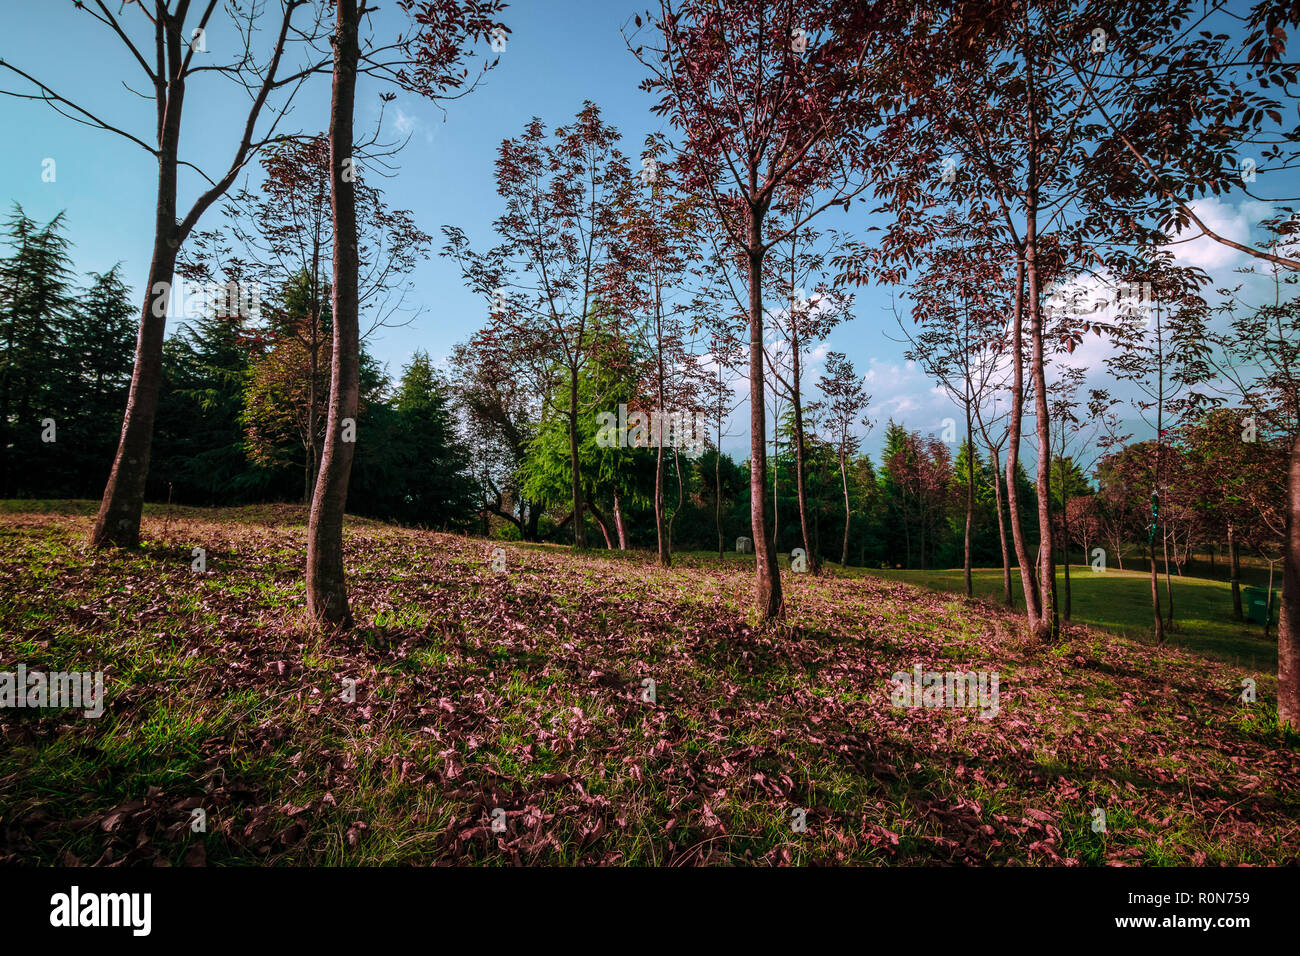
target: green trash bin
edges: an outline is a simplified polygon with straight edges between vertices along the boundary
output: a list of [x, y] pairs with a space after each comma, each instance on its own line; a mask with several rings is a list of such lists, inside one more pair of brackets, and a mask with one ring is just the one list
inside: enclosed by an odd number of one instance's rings
[[[1254, 623], [1264, 626], [1268, 610], [1268, 590], [1263, 588], [1245, 587], [1242, 589], [1247, 618]], [[1277, 623], [1280, 609], [1280, 592], [1274, 589], [1273, 594], [1271, 623]]]

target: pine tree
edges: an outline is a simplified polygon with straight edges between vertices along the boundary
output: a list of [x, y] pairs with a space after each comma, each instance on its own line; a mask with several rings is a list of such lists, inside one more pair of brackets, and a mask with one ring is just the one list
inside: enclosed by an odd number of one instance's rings
[[[62, 233], [64, 217], [62, 212], [41, 227], [27, 215], [17, 203], [6, 225], [10, 254], [0, 260], [0, 498], [48, 491], [58, 470], [55, 456], [58, 440], [57, 402], [73, 374], [61, 360], [59, 329], [66, 320], [71, 300], [72, 268], [68, 252], [70, 243]], [[42, 423], [53, 418], [53, 432]]]
[[62, 365], [69, 378], [60, 398], [59, 460], [64, 463], [68, 491], [78, 497], [92, 497], [101, 490], [109, 475], [129, 387], [136, 327], [136, 308], [132, 293], [122, 281], [118, 264], [105, 273], [90, 273], [90, 284], [79, 296], [62, 329]]
[[464, 528], [473, 516], [473, 485], [468, 473], [469, 454], [457, 435], [449, 397], [449, 385], [433, 366], [426, 352], [419, 351], [405, 368], [393, 403], [398, 419], [401, 473], [399, 481], [403, 496], [399, 516], [404, 521], [439, 528]]

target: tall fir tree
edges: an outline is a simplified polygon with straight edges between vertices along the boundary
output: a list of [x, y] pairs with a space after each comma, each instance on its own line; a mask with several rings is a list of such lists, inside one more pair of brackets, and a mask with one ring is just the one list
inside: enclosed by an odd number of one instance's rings
[[58, 400], [71, 376], [62, 359], [58, 333], [71, 306], [73, 275], [62, 212], [41, 227], [16, 203], [5, 227], [9, 254], [0, 260], [0, 476], [0, 497], [28, 495], [56, 488], [58, 427]]

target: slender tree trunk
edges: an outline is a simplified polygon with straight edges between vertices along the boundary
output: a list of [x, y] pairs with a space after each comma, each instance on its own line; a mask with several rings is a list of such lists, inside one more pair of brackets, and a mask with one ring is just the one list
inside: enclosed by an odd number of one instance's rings
[[587, 547], [583, 509], [583, 497], [581, 481], [578, 434], [578, 368], [576, 362], [570, 366], [569, 423], [569, 432], [572, 510], [574, 522], [574, 548], [583, 549]]
[[1071, 586], [1070, 555], [1068, 517], [1063, 512], [1062, 529], [1063, 575], [1064, 586], [1063, 613], [1064, 620], [1069, 621], [1071, 617]]
[[613, 495], [613, 511], [619, 545], [619, 550], [626, 551], [627, 547], [626, 535], [623, 511], [621, 505], [621, 497], [616, 490]]
[[[763, 365], [763, 323], [762, 282], [763, 248], [762, 230], [764, 209], [752, 205], [751, 210], [748, 260], [750, 356], [751, 520], [756, 558], [755, 602], [760, 618], [768, 621], [783, 614], [783, 597], [773, 541], [769, 538], [764, 508], [766, 469], [765, 413], [765, 385]], [[757, 179], [757, 169], [751, 171], [751, 179]]]
[[1278, 633], [1278, 718], [1280, 726], [1289, 724], [1300, 731], [1300, 429], [1292, 441], [1288, 473], [1286, 527], [1284, 546], [1282, 591]]
[[965, 520], [963, 546], [964, 558], [963, 570], [964, 574], [965, 596], [969, 599], [973, 597], [972, 558], [972, 527], [974, 507], [974, 453], [970, 398], [968, 393], [966, 405], [966, 420], [967, 430], [966, 434], [967, 468], [967, 487]]
[[676, 518], [681, 511], [684, 498], [684, 489], [680, 466], [680, 456], [677, 448], [673, 448], [674, 465], [678, 490], [678, 500], [674, 511], [668, 522], [667, 545], [670, 552], [672, 547], [674, 524]]
[[669, 548], [665, 517], [664, 500], [664, 451], [662, 442], [659, 442], [656, 449], [656, 459], [654, 497], [654, 512], [658, 557], [660, 566], [668, 568], [671, 564], [671, 552]]
[[1273, 609], [1272, 598], [1275, 565], [1275, 561], [1268, 558], [1266, 554], [1260, 555], [1266, 559], [1269, 563], [1269, 575], [1267, 585], [1265, 591], [1265, 620], [1263, 626], [1263, 639], [1267, 641], [1270, 637], [1271, 625], [1271, 618]]
[[1038, 301], [1039, 290], [1036, 261], [1036, 214], [1031, 210], [1030, 220], [1031, 224], [1026, 241], [1026, 253], [1028, 288], [1028, 306], [1031, 334], [1031, 367], [1034, 389], [1037, 445], [1040, 451], [1037, 457], [1037, 481], [1038, 517], [1040, 541], [1038, 574], [1040, 607], [1034, 633], [1038, 640], [1049, 641], [1055, 636], [1057, 624], [1056, 583], [1054, 570], [1053, 533], [1050, 511], [1050, 439], [1042, 319]]
[[311, 506], [316, 475], [317, 444], [316, 439], [317, 422], [316, 417], [318, 365], [318, 329], [313, 327], [311, 338], [311, 354], [309, 362], [308, 411], [307, 422], [308, 438], [306, 452], [303, 505]]
[[358, 284], [359, 262], [355, 198], [355, 169], [352, 164], [354, 99], [359, 55], [359, 17], [357, 0], [336, 0], [333, 82], [330, 112], [330, 141], [333, 232], [333, 351], [330, 402], [320, 471], [314, 492], [308, 528], [306, 587], [309, 613], [315, 621], [332, 626], [351, 627], [352, 619], [348, 601], [343, 556], [343, 526], [355, 441], [344, 441], [347, 420], [355, 427], [359, 401], [359, 323]]
[[606, 521], [603, 515], [592, 501], [585, 501], [584, 506], [592, 515], [595, 519], [604, 539], [607, 550], [613, 550], [613, 546]]
[[720, 459], [721, 455], [720, 447], [721, 435], [721, 403], [720, 401], [715, 460], [715, 520], [717, 535], [719, 559], [724, 559], [724, 542], [721, 513]]
[[1166, 618], [1169, 629], [1173, 630], [1174, 615], [1172, 585], [1170, 570], [1169, 545], [1169, 535], [1167, 527], [1162, 537], [1164, 572], [1166, 588], [1167, 610]]
[[1150, 578], [1153, 607], [1154, 633], [1156, 643], [1161, 646], [1164, 642], [1164, 628], [1159, 595], [1158, 577], [1153, 537], [1149, 542], [1148, 551], [1150, 559]]
[[660, 309], [659, 291], [656, 284], [656, 367], [657, 371], [655, 423], [653, 430], [656, 440], [656, 461], [654, 507], [658, 554], [660, 567], [671, 567], [671, 549], [668, 531], [665, 524], [664, 483], [664, 450], [662, 422], [665, 411], [665, 367], [663, 357], [662, 315]]
[[[167, 307], [179, 243], [175, 240], [174, 199], [172, 221], [161, 234], [167, 237], [156, 243], [149, 273], [146, 296], [137, 341], [133, 373], [119, 445], [91, 537], [92, 546], [98, 548], [113, 546], [138, 548], [140, 525], [150, 461], [152, 438], [162, 374], [162, 352]], [[173, 169], [171, 192], [175, 192]]]
[[845, 522], [843, 538], [841, 563], [842, 567], [847, 567], [847, 562], [851, 520], [851, 512], [850, 499], [847, 481], [845, 447], [841, 443], [840, 456], [840, 467], [845, 510]]
[[1012, 408], [1009, 424], [1008, 451], [1006, 470], [1006, 483], [1009, 519], [1014, 547], [1020, 570], [1026, 608], [1026, 616], [1031, 629], [1037, 626], [1040, 610], [1038, 584], [1028, 554], [1021, 521], [1016, 478], [1024, 408], [1024, 367], [1022, 327], [1024, 308], [1025, 266], [1022, 256], [1017, 263], [1017, 288], [1012, 320], [1014, 349]]
[[527, 504], [528, 514], [528, 518], [524, 527], [523, 536], [525, 541], [536, 542], [539, 538], [539, 521], [543, 510], [535, 503], [530, 500]]
[[168, 304], [181, 240], [176, 214], [177, 168], [181, 114], [185, 89], [181, 81], [173, 81], [160, 143], [154, 245], [138, 333], [132, 377], [119, 444], [91, 536], [91, 547], [138, 547], [140, 525], [150, 461], [152, 438], [162, 374], [162, 353]]
[[[1032, 626], [1035, 638], [1046, 641], [1055, 636], [1058, 623], [1054, 566], [1053, 532], [1050, 511], [1050, 434], [1048, 400], [1045, 372], [1044, 335], [1037, 256], [1039, 185], [1039, 135], [1034, 54], [1029, 49], [1029, 39], [1025, 36], [1026, 91], [1027, 169], [1025, 188], [1026, 222], [1024, 246], [1027, 287], [1027, 309], [1030, 323], [1031, 371], [1034, 388], [1037, 446], [1037, 486], [1040, 547], [1038, 553], [1039, 608], [1036, 620]], [[1028, 12], [1026, 7], [1024, 15], [1027, 29]]]
[[796, 486], [800, 523], [800, 530], [809, 572], [814, 575], [819, 574], [820, 566], [809, 532], [804, 449], [805, 444], [800, 389], [800, 379], [801, 375], [799, 349], [800, 345], [797, 332], [795, 329], [796, 321], [792, 316], [792, 376], [791, 383], [792, 407], [794, 416], [796, 479]]
[[993, 445], [989, 444], [989, 448], [993, 467], [992, 475], [995, 492], [995, 498], [1002, 565], [1002, 573], [1005, 605], [1009, 608], [1014, 608], [1014, 594], [1012, 585], [1010, 556], [1008, 546], [1006, 524], [1003, 513], [1002, 480], [999, 456]]
[[[779, 445], [778, 438], [774, 428], [773, 445], [773, 462], [772, 467], [773, 489], [773, 515], [771, 537], [775, 547], [779, 539]], [[779, 428], [779, 418], [778, 409], [774, 407], [774, 418]]]
[[314, 491], [319, 459], [317, 432], [317, 413], [321, 316], [320, 287], [319, 279], [321, 246], [318, 226], [313, 238], [311, 304], [309, 319], [311, 323], [308, 395], [308, 427], [307, 472], [304, 491], [304, 505], [310, 506]]
[[1240, 563], [1238, 547], [1235, 537], [1233, 524], [1229, 523], [1228, 528], [1228, 542], [1230, 577], [1233, 605], [1233, 616], [1236, 621], [1244, 621], [1243, 605], [1240, 584]]

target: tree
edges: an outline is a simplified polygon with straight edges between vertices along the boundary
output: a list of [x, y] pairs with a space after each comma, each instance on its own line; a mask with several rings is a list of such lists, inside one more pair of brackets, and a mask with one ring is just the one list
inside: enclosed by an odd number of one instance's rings
[[[1300, 8], [1288, 0], [1263, 0], [1241, 14], [1218, 2], [1209, 7], [1195, 0], [1163, 0], [1135, 17], [1132, 4], [1111, 0], [1092, 8], [1093, 22], [1104, 24], [1102, 42], [1078, 43], [1058, 51], [1058, 65], [1074, 77], [1100, 127], [1099, 143], [1090, 164], [1108, 183], [1107, 200], [1133, 227], [1186, 240], [1202, 236], [1266, 263], [1300, 271], [1300, 259], [1292, 250], [1240, 242], [1216, 230], [1193, 206], [1200, 197], [1240, 195], [1270, 205], [1292, 201], [1283, 172], [1300, 167], [1300, 131], [1283, 116], [1287, 106], [1274, 91], [1291, 91], [1300, 76], [1300, 66], [1286, 59], [1287, 46], [1300, 22]], [[1300, 227], [1288, 206], [1281, 206], [1273, 222], [1293, 236]], [[1276, 199], [1263, 194], [1269, 181], [1281, 196]]]
[[[644, 315], [641, 337], [649, 353], [644, 384], [654, 422], [655, 466], [654, 511], [659, 565], [671, 566], [671, 545], [664, 501], [664, 461], [666, 440], [670, 437], [662, 427], [666, 419], [681, 424], [685, 414], [690, 421], [702, 383], [692, 360], [686, 314], [692, 303], [682, 299], [694, 249], [700, 202], [678, 190], [673, 166], [662, 161], [668, 147], [661, 135], [646, 137], [641, 178], [647, 192], [645, 199], [630, 193], [621, 210], [620, 237], [605, 291], [611, 307], [628, 316]], [[678, 447], [680, 435], [673, 429], [673, 448]]]
[[1195, 491], [1195, 508], [1202, 516], [1208, 532], [1227, 544], [1234, 619], [1244, 621], [1240, 579], [1240, 544], [1255, 516], [1249, 502], [1251, 488], [1259, 479], [1258, 469], [1253, 466], [1251, 451], [1263, 444], [1242, 441], [1242, 433], [1254, 424], [1248, 408], [1219, 408], [1184, 423], [1180, 431], [1180, 440], [1185, 449], [1187, 481]]
[[[728, 417], [738, 406], [733, 402], [735, 391], [725, 380], [725, 373], [732, 371], [744, 360], [743, 345], [736, 336], [736, 331], [728, 322], [714, 323], [710, 338], [709, 358], [713, 366], [713, 380], [710, 388], [712, 396], [709, 413], [716, 429], [713, 456], [714, 473], [713, 478], [714, 512], [719, 558], [723, 557], [726, 549], [723, 531], [722, 504], [724, 489], [722, 443], [724, 426]], [[735, 466], [728, 457], [728, 477], [733, 477]]]
[[[140, 320], [134, 369], [119, 445], [92, 534], [92, 546], [137, 546], [160, 386], [165, 323], [178, 252], [206, 210], [227, 191], [259, 148], [277, 139], [276, 130], [299, 87], [324, 64], [313, 44], [319, 35], [318, 24], [298, 17], [298, 11], [314, 9], [308, 0], [280, 0], [271, 31], [275, 39], [264, 59], [257, 58], [252, 47], [265, 15], [264, 5], [230, 6], [230, 34], [242, 39], [229, 64], [206, 63], [206, 36], [219, 3], [212, 0], [198, 6], [197, 20], [191, 18], [190, 0], [159, 0], [154, 5], [132, 4], [146, 22], [147, 43], [131, 37], [131, 25], [118, 19], [103, 0], [77, 5], [111, 31], [128, 50], [146, 77], [156, 106], [156, 127], [152, 134], [134, 134], [107, 121], [6, 60], [0, 64], [36, 92], [4, 91], [12, 95], [42, 101], [58, 112], [88, 126], [120, 135], [146, 150], [158, 163], [153, 253]], [[208, 185], [183, 215], [177, 199], [180, 165], [194, 166], [180, 158], [183, 109], [190, 80], [201, 73], [215, 73], [226, 78], [248, 96], [249, 104], [236, 149], [224, 171], [213, 177], [202, 174]], [[291, 40], [304, 51], [304, 65], [285, 71], [283, 60], [292, 49]], [[270, 100], [281, 90], [289, 91], [276, 106]]]
[[846, 354], [832, 351], [827, 354], [824, 373], [819, 379], [819, 387], [825, 399], [827, 421], [839, 464], [845, 511], [845, 522], [841, 551], [841, 567], [847, 567], [850, 530], [852, 516], [847, 468], [847, 459], [857, 453], [862, 439], [851, 431], [858, 424], [871, 425], [864, 416], [871, 399]]
[[[0, 495], [11, 497], [19, 492], [42, 485], [51, 472], [41, 465], [46, 457], [39, 454], [52, 443], [42, 440], [43, 422], [63, 404], [57, 383], [66, 379], [66, 369], [60, 369], [60, 332], [73, 305], [72, 272], [62, 212], [41, 227], [16, 204], [6, 227], [10, 252], [0, 263], [0, 319], [3, 323], [3, 351], [0, 355]], [[57, 450], [59, 421], [55, 420], [54, 446]], [[15, 458], [24, 462], [22, 469], [13, 468]]]
[[914, 336], [896, 314], [897, 321], [911, 345], [905, 357], [920, 364], [927, 374], [938, 381], [963, 414], [965, 438], [966, 505], [963, 538], [964, 587], [967, 599], [973, 596], [972, 563], [972, 537], [976, 496], [974, 438], [976, 412], [1000, 385], [1005, 343], [1002, 270], [986, 244], [980, 245], [978, 232], [970, 227], [969, 220], [952, 210], [937, 223], [943, 239], [928, 249], [929, 263], [917, 278], [912, 316], [919, 329]]
[[[1214, 366], [1228, 389], [1251, 411], [1250, 420], [1241, 422], [1240, 439], [1246, 444], [1272, 433], [1289, 445], [1289, 459], [1285, 467], [1288, 478], [1285, 509], [1271, 520], [1282, 542], [1283, 584], [1278, 633], [1278, 701], [1279, 723], [1300, 727], [1300, 297], [1284, 298], [1283, 289], [1300, 283], [1300, 277], [1294, 271], [1274, 269], [1274, 301], [1253, 309], [1242, 309], [1234, 295], [1225, 304], [1230, 329], [1218, 340]], [[1264, 508], [1257, 511], [1262, 517], [1268, 513]]]
[[1156, 534], [1164, 534], [1167, 526], [1161, 520], [1161, 502], [1168, 490], [1168, 438], [1171, 425], [1166, 416], [1185, 415], [1201, 406], [1205, 398], [1195, 390], [1208, 376], [1205, 303], [1196, 290], [1206, 280], [1200, 271], [1175, 266], [1166, 252], [1130, 262], [1122, 276], [1130, 289], [1143, 290], [1124, 304], [1109, 332], [1118, 350], [1106, 360], [1108, 368], [1117, 379], [1137, 385], [1140, 395], [1132, 402], [1155, 435], [1151, 473], [1150, 516], [1147, 539], [1152, 597], [1155, 642], [1163, 644], [1165, 627], [1160, 606], [1155, 549]]
[[354, 106], [358, 72], [432, 99], [473, 89], [464, 61], [473, 55], [468, 43], [501, 28], [493, 19], [502, 6], [497, 0], [443, 0], [402, 3], [413, 26], [390, 44], [361, 46], [360, 28], [363, 9], [358, 0], [337, 0], [329, 132], [333, 243], [334, 249], [332, 283], [333, 352], [329, 406], [320, 469], [309, 516], [306, 583], [308, 612], [315, 621], [334, 627], [350, 627], [353, 621], [347, 597], [342, 545], [342, 532], [349, 480], [355, 449], [360, 377], [359, 288], [360, 259], [357, 220]]
[[[359, 397], [358, 256], [355, 194], [353, 113], [360, 52], [359, 29], [361, 12], [358, 0], [336, 0], [336, 28], [334, 38], [334, 63], [329, 129], [333, 240], [334, 251], [332, 285], [333, 357], [331, 368], [330, 399], [320, 471], [309, 516], [306, 585], [309, 614], [315, 621], [334, 626], [351, 628], [352, 616], [348, 601], [342, 550], [342, 529], [355, 443], [355, 431]], [[343, 434], [350, 425], [351, 435]]]
[[63, 331], [61, 352], [68, 381], [60, 401], [63, 411], [59, 418], [66, 422], [68, 441], [63, 459], [76, 486], [71, 491], [76, 497], [89, 497], [103, 486], [114, 451], [114, 429], [121, 419], [131, 375], [131, 350], [135, 332], [134, 309], [131, 293], [120, 278], [120, 267], [116, 265], [104, 273], [91, 273], [89, 287], [82, 292], [68, 315]]
[[257, 500], [265, 496], [272, 474], [248, 464], [242, 423], [250, 364], [261, 350], [260, 338], [248, 318], [237, 311], [209, 310], [181, 326], [165, 345], [162, 386], [157, 424], [158, 458], [150, 477], [151, 493], [184, 502], [208, 506]]
[[579, 375], [591, 357], [609, 306], [601, 297], [608, 270], [616, 258], [619, 210], [631, 188], [631, 169], [618, 147], [619, 131], [604, 121], [597, 105], [587, 100], [570, 126], [557, 128], [548, 143], [545, 124], [534, 116], [520, 137], [502, 142], [496, 164], [497, 192], [507, 209], [493, 224], [502, 242], [484, 254], [474, 252], [461, 228], [443, 227], [447, 240], [442, 253], [456, 260], [468, 285], [491, 302], [493, 322], [477, 339], [487, 350], [532, 351], [531, 359], [551, 369], [558, 365], [567, 380], [568, 420], [574, 546], [586, 547], [579, 455]]
[[[828, 281], [822, 274], [834, 245], [828, 249], [819, 245], [820, 233], [808, 226], [785, 231], [785, 238], [771, 250], [769, 257], [772, 284], [786, 306], [773, 314], [773, 329], [786, 339], [782, 344], [789, 359], [789, 375], [783, 375], [781, 362], [768, 353], [766, 360], [776, 384], [775, 391], [783, 392], [790, 400], [790, 442], [794, 450], [795, 484], [802, 544], [810, 573], [819, 574], [820, 559], [809, 532], [808, 471], [808, 446], [802, 378], [804, 353], [818, 341], [825, 338], [835, 326], [848, 317], [852, 298], [835, 287], [835, 279]], [[814, 197], [798, 196], [775, 209], [779, 222], [788, 219], [798, 220], [804, 208], [816, 202]]]
[[[266, 410], [273, 417], [292, 413], [293, 427], [303, 448], [304, 503], [310, 503], [318, 466], [325, 419], [329, 364], [326, 347], [331, 335], [328, 312], [330, 285], [326, 274], [333, 245], [328, 137], [322, 135], [274, 144], [262, 150], [261, 163], [265, 174], [257, 192], [242, 188], [223, 204], [228, 223], [223, 230], [196, 232], [192, 246], [182, 252], [177, 271], [187, 279], [202, 282], [248, 283], [265, 290], [283, 289], [278, 305], [265, 316], [275, 344], [254, 376], [276, 384], [276, 392], [285, 400]], [[432, 237], [417, 228], [410, 210], [388, 208], [380, 190], [353, 176], [358, 212], [358, 309], [369, 316], [363, 340], [381, 326], [395, 324], [391, 318], [402, 308], [410, 273], [426, 251]], [[254, 441], [255, 447], [266, 453], [265, 443]]]
[[473, 471], [480, 485], [480, 510], [511, 522], [525, 541], [536, 541], [543, 503], [531, 500], [522, 492], [520, 475], [540, 420], [543, 393], [539, 393], [528, 378], [514, 374], [514, 368], [497, 366], [493, 361], [508, 355], [503, 349], [486, 354], [472, 345], [461, 344], [453, 349], [451, 365], [455, 371], [452, 385], [461, 410], [474, 462]]
[[[666, 117], [685, 137], [680, 158], [684, 187], [708, 199], [721, 240], [744, 268], [748, 285], [751, 520], [756, 553], [755, 603], [762, 620], [781, 616], [783, 603], [774, 542], [770, 537], [763, 504], [766, 463], [763, 281], [766, 252], [830, 206], [846, 205], [868, 185], [854, 171], [871, 167], [870, 162], [850, 163], [850, 154], [869, 151], [876, 144], [860, 132], [872, 111], [874, 87], [866, 70], [875, 44], [898, 25], [893, 4], [855, 5], [823, 0], [779, 0], [759, 5], [743, 0], [661, 0], [658, 17], [650, 24], [663, 44], [656, 48], [636, 47], [634, 53], [650, 73], [642, 88], [659, 97], [654, 111]], [[817, 185], [822, 199], [773, 235], [764, 228], [770, 208]]]
[[464, 527], [473, 509], [472, 485], [468, 474], [469, 454], [457, 434], [451, 408], [449, 385], [437, 371], [425, 352], [418, 350], [405, 367], [395, 396], [394, 407], [398, 417], [398, 450], [400, 473], [398, 496], [399, 517], [404, 521], [443, 529]]
[[[329, 361], [322, 362], [322, 352], [333, 327], [328, 302], [317, 304], [313, 279], [302, 273], [282, 289], [281, 303], [263, 303], [263, 316], [270, 312], [267, 349], [253, 361], [246, 393], [244, 418], [250, 458], [264, 467], [292, 464], [300, 451], [304, 504], [309, 505], [316, 478], [328, 393]], [[324, 295], [328, 295], [328, 285], [323, 286]]]
[[883, 454], [882, 483], [887, 507], [893, 509], [904, 536], [904, 567], [913, 567], [912, 556], [916, 554], [921, 569], [926, 569], [929, 555], [939, 551], [942, 533], [946, 523], [952, 474], [952, 457], [946, 445], [934, 436], [923, 437], [917, 432], [908, 432], [901, 426], [891, 421], [886, 431]]
[[[1059, 604], [1063, 620], [1070, 621], [1072, 609], [1070, 558], [1071, 504], [1076, 497], [1091, 494], [1092, 490], [1087, 477], [1106, 448], [1123, 439], [1117, 435], [1120, 420], [1112, 409], [1115, 403], [1105, 390], [1091, 389], [1085, 406], [1080, 394], [1087, 376], [1084, 368], [1062, 365], [1056, 379], [1050, 387], [1049, 410], [1054, 423], [1055, 444], [1049, 451], [1056, 475], [1053, 496], [1060, 522], [1060, 542], [1063, 572], [1064, 598]], [[1103, 435], [1103, 441], [1094, 443], [1099, 434]]]

